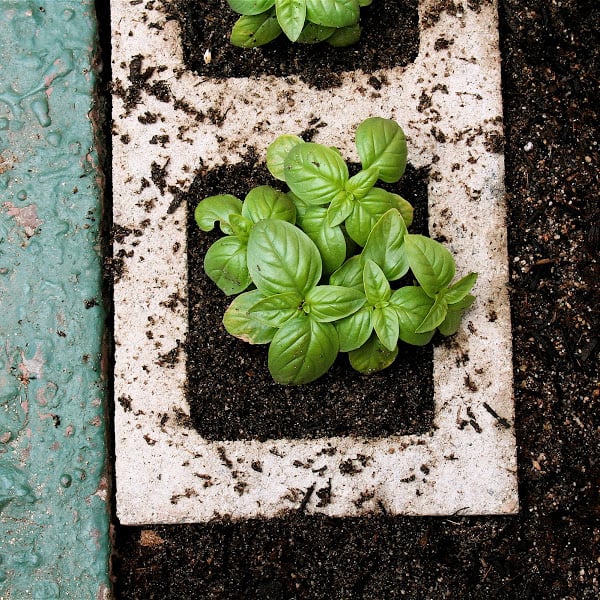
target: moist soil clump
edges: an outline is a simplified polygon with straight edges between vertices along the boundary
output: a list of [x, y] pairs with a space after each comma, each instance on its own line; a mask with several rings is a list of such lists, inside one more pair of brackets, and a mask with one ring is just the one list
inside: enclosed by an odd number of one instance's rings
[[[187, 342], [188, 368], [188, 401], [194, 426], [204, 438], [218, 440], [299, 438], [346, 435], [372, 437], [425, 432], [430, 428], [433, 416], [432, 346], [418, 347], [401, 344], [399, 355], [393, 365], [380, 373], [364, 376], [351, 369], [346, 354], [341, 354], [327, 374], [311, 384], [300, 386], [281, 386], [272, 380], [267, 367], [267, 345], [253, 346], [230, 336], [222, 326], [222, 317], [232, 298], [226, 297], [206, 275], [203, 268], [204, 257], [210, 245], [221, 236], [216, 232], [206, 233], [199, 230], [193, 218], [194, 209], [200, 200], [211, 195], [230, 193], [242, 199], [253, 187], [264, 184], [279, 186], [251, 151], [239, 165], [226, 165], [198, 175], [186, 196], [188, 207], [188, 271], [189, 329]], [[426, 233], [427, 180], [425, 170], [416, 170], [409, 167], [398, 185], [383, 185], [415, 204], [415, 218], [411, 232]]]
[[[356, 520], [292, 514], [278, 520], [192, 525], [118, 528], [114, 566], [117, 598], [134, 599], [360, 599], [432, 598], [590, 600], [600, 597], [600, 498], [597, 490], [600, 479], [599, 293], [600, 212], [598, 83], [600, 79], [600, 5], [594, 0], [500, 0], [506, 170], [515, 386], [516, 422], [521, 509], [519, 515], [506, 517], [392, 518], [384, 512]], [[465, 10], [478, 10], [483, 2], [468, 2]], [[442, 8], [456, 3], [439, 0]]]
[[[177, 0], [171, 8], [173, 16], [180, 22], [185, 65], [196, 73], [213, 77], [254, 77], [262, 75], [288, 76], [295, 75], [319, 89], [338, 85], [340, 81], [339, 75], [343, 72], [358, 70], [370, 73], [379, 69], [408, 65], [418, 54], [418, 0], [375, 0], [371, 6], [361, 8], [361, 25], [363, 29], [360, 40], [357, 44], [343, 48], [332, 48], [327, 43], [311, 44], [292, 44], [283, 34], [267, 45], [250, 50], [233, 47], [229, 42], [230, 32], [239, 15], [233, 12], [225, 0]], [[210, 52], [210, 61], [206, 55], [206, 51]]]

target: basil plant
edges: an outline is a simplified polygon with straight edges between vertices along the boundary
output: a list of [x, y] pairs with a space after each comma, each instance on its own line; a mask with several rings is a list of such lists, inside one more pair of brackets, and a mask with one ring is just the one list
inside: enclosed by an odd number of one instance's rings
[[290, 41], [310, 44], [325, 41], [333, 47], [341, 47], [350, 45], [358, 41], [361, 31], [359, 24], [360, 8], [371, 4], [371, 0], [227, 0], [232, 10], [241, 15], [233, 28], [230, 38], [232, 45], [244, 48], [251, 48], [265, 45], [284, 33]]
[[206, 252], [204, 267], [207, 274], [226, 295], [236, 295], [222, 319], [227, 332], [251, 344], [269, 344], [268, 367], [275, 381], [284, 384], [305, 384], [325, 374], [341, 351], [348, 354], [351, 367], [366, 375], [391, 366], [398, 353], [398, 343], [420, 346], [429, 343], [436, 332], [448, 337], [459, 329], [461, 315], [476, 299], [470, 293], [478, 275], [472, 272], [454, 282], [456, 267], [452, 254], [439, 242], [408, 231], [413, 215], [411, 204], [399, 195], [377, 187], [377, 182], [396, 183], [405, 171], [407, 153], [404, 131], [394, 121], [373, 116], [358, 126], [356, 133], [356, 146], [362, 169], [352, 177], [339, 151], [289, 134], [278, 137], [267, 150], [267, 166], [273, 176], [288, 185], [285, 192], [266, 185], [252, 189], [243, 201], [231, 195], [215, 195], [201, 201], [195, 209], [195, 219], [201, 230], [211, 231], [217, 222], [223, 235]]

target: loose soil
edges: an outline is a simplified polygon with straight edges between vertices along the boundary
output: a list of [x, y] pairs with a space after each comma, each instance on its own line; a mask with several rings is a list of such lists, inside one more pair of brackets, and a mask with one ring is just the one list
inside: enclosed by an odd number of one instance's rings
[[[333, 519], [295, 514], [280, 520], [217, 524], [117, 528], [114, 570], [117, 597], [128, 599], [290, 599], [497, 598], [592, 599], [600, 595], [600, 499], [598, 495], [600, 431], [598, 254], [600, 246], [598, 161], [599, 156], [600, 5], [594, 0], [500, 0], [505, 126], [506, 185], [508, 197], [515, 385], [521, 512], [511, 517], [402, 518], [380, 514], [358, 519]], [[440, 0], [439, 10], [458, 10], [454, 1]], [[468, 0], [466, 10], [477, 10], [485, 1]]]

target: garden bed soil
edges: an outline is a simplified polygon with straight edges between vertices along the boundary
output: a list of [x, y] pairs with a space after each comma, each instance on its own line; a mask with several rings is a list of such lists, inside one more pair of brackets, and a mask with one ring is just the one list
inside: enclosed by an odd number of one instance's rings
[[[591, 599], [599, 596], [600, 499], [598, 494], [600, 433], [598, 253], [600, 249], [598, 161], [598, 87], [600, 76], [600, 6], [593, 0], [534, 0], [525, 4], [519, 0], [500, 1], [506, 167], [516, 409], [521, 511], [517, 517], [392, 518], [383, 512], [359, 519], [334, 519], [297, 513], [281, 519], [194, 525], [117, 528], [114, 571], [117, 598], [240, 599], [524, 598]], [[439, 11], [459, 9], [453, 1], [439, 0]], [[484, 1], [468, 0], [466, 10], [477, 10]], [[221, 13], [213, 13], [215, 27]]]

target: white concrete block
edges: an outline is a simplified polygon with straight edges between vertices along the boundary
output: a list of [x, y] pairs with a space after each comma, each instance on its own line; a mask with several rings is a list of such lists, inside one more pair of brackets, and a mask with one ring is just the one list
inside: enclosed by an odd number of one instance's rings
[[[421, 30], [419, 57], [411, 65], [382, 72], [389, 82], [375, 99], [357, 92], [369, 76], [359, 72], [345, 73], [342, 87], [319, 91], [287, 78], [210, 80], [184, 70], [176, 21], [167, 21], [158, 3], [133, 5], [129, 0], [112, 0], [113, 79], [126, 90], [131, 59], [142, 55], [144, 66], [160, 66], [149, 81], [166, 80], [174, 98], [182, 98], [200, 112], [215, 108], [226, 117], [218, 126], [198, 121], [190, 114], [143, 92], [139, 104], [127, 111], [120, 96], [114, 95], [113, 155], [114, 223], [125, 228], [113, 249], [123, 271], [115, 283], [115, 426], [118, 517], [123, 524], [176, 523], [277, 516], [296, 509], [345, 517], [383, 510], [390, 514], [433, 515], [515, 513], [518, 509], [516, 457], [513, 417], [511, 339], [502, 156], [492, 142], [503, 135], [496, 0], [482, 3], [478, 10], [469, 9], [465, 0], [457, 14], [442, 12], [439, 22]], [[357, 160], [353, 149], [354, 127], [373, 114], [398, 120], [408, 136], [410, 162], [417, 167], [432, 164], [428, 190], [431, 234], [444, 235], [460, 269], [479, 271], [475, 301], [453, 343], [434, 349], [434, 427], [424, 435], [368, 439], [344, 438], [208, 442], [185, 423], [189, 410], [184, 391], [186, 377], [185, 352], [179, 347], [187, 332], [186, 277], [186, 217], [183, 206], [170, 213], [173, 196], [152, 184], [152, 162], [165, 170], [165, 184], [185, 188], [192, 182], [195, 168], [239, 161], [248, 145], [262, 152], [279, 133], [302, 131], [315, 115], [326, 123], [314, 141], [338, 146], [349, 160]], [[320, 507], [316, 491], [331, 486], [331, 503]], [[153, 134], [171, 136], [167, 148], [147, 143]], [[164, 367], [163, 354], [175, 349], [180, 361]], [[142, 125], [138, 119], [148, 111], [160, 115], [155, 123]], [[423, 92], [432, 98], [431, 107], [417, 110]], [[435, 41], [443, 37], [452, 43], [444, 50], [434, 50]], [[422, 16], [437, 2], [420, 0], [419, 11]], [[446, 143], [439, 143], [432, 135], [432, 127], [445, 134]], [[175, 311], [165, 306], [170, 298], [179, 298]], [[286, 103], [291, 93], [295, 101], [293, 110]], [[145, 334], [151, 322], [153, 340]]]

